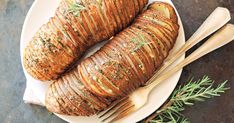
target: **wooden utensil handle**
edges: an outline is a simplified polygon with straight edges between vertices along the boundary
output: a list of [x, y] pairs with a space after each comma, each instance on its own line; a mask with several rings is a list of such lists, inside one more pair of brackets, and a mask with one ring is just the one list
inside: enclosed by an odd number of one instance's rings
[[163, 65], [156, 73], [146, 84], [146, 85], [150, 83], [157, 77], [161, 74], [162, 74], [164, 70], [180, 57], [182, 55], [191, 48], [198, 43], [208, 36], [213, 33], [219, 29], [224, 25], [231, 19], [229, 10], [225, 8], [219, 7], [215, 9], [203, 23], [198, 29], [191, 37], [177, 52], [173, 53], [170, 54], [166, 60]]
[[230, 24], [228, 24], [225, 26], [216, 33], [209, 39], [200, 47], [195, 51], [191, 54], [185, 59], [173, 68], [172, 69], [168, 71], [164, 74], [159, 77], [152, 83], [147, 86], [148, 90], [150, 91], [157, 85], [171, 76], [176, 72], [181, 69], [185, 66], [196, 60], [209, 53], [217, 49], [234, 40], [234, 25]]

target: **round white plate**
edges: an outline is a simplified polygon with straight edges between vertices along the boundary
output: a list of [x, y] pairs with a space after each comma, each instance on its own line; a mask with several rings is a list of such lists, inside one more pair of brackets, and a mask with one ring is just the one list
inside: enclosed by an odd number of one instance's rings
[[[46, 23], [50, 17], [54, 15], [55, 10], [59, 4], [59, 0], [35, 0], [35, 1], [29, 11], [25, 20], [22, 31], [21, 38], [21, 42], [20, 46], [21, 50], [21, 63], [23, 63], [22, 60], [23, 54], [23, 50], [26, 45], [42, 24]], [[150, 96], [148, 103], [142, 108], [136, 112], [118, 121], [119, 122], [131, 123], [139, 121], [143, 119], [152, 113], [156, 110], [163, 104], [173, 91], [179, 80], [182, 70], [181, 70], [164, 82], [154, 89]], [[24, 66], [23, 68], [24, 72], [27, 79], [27, 86], [31, 88], [40, 101], [44, 103], [45, 97], [45, 93], [50, 83], [43, 83], [38, 80], [36, 80], [33, 78], [26, 72]], [[69, 122], [76, 123], [91, 123], [95, 122], [96, 123], [101, 121], [95, 116], [89, 117], [69, 116], [59, 115], [55, 114], [65, 120]], [[185, 39], [183, 27], [183, 26], [179, 17], [179, 23], [180, 27], [179, 34], [177, 41], [172, 51], [171, 52], [175, 51], [185, 43]], [[92, 48], [87, 52], [86, 57], [98, 50], [105, 42], [99, 44]], [[180, 58], [175, 62], [178, 62], [184, 59], [184, 55]], [[173, 5], [171, 1], [169, 0], [160, 0], [166, 2], [167, 2]], [[148, 0], [152, 2], [157, 0]]]

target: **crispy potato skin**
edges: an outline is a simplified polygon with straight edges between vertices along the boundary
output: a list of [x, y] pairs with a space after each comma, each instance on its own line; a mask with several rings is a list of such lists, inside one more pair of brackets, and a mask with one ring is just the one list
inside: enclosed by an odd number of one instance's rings
[[53, 17], [46, 24], [42, 25], [35, 35], [26, 47], [24, 51], [23, 64], [28, 73], [33, 77], [42, 81], [53, 80], [58, 79], [61, 75], [67, 71], [72, 68], [79, 58], [83, 55], [86, 50], [97, 43], [110, 38], [130, 24], [147, 3], [148, 0], [137, 0], [142, 2], [141, 6], [134, 6], [136, 1], [136, 0], [89, 0], [62, 0]]
[[[177, 38], [179, 27], [177, 23], [177, 17], [175, 14], [173, 7], [165, 3], [157, 2], [150, 5], [147, 10], [137, 17], [131, 26], [127, 28], [118, 34], [108, 43], [93, 55], [83, 61], [76, 67], [54, 82], [48, 90], [46, 97], [46, 106], [50, 111], [62, 114], [81, 116], [88, 116], [96, 114], [98, 112], [103, 110], [115, 100], [119, 99], [133, 91], [147, 82], [147, 80], [151, 78], [155, 72], [161, 65], [174, 45]], [[134, 0], [135, 6], [142, 6], [144, 1], [138, 2], [141, 0]], [[116, 6], [117, 7], [121, 4], [121, 0]], [[115, 11], [122, 15], [123, 13], [119, 11]], [[168, 10], [171, 13], [163, 13]], [[116, 20], [116, 25], [120, 24]], [[58, 89], [54, 92], [53, 88]], [[119, 18], [123, 20], [127, 18]]]

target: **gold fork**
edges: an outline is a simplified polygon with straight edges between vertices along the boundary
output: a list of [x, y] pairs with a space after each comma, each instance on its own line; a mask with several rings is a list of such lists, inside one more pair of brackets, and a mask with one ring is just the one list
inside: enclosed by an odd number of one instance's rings
[[135, 91], [128, 96], [124, 98], [117, 103], [113, 106], [106, 112], [99, 117], [107, 116], [105, 115], [110, 114], [105, 118], [102, 120], [105, 121], [108, 119], [113, 118], [108, 122], [112, 122], [120, 119], [138, 110], [146, 104], [151, 91], [160, 83], [162, 82], [171, 76], [176, 72], [192, 62], [205, 55], [225, 45], [233, 40], [234, 40], [234, 25], [230, 24], [225, 25], [221, 30], [216, 33], [209, 39], [200, 47], [190, 55], [188, 57], [173, 68], [169, 70], [164, 74], [163, 74], [157, 78], [156, 79], [155, 81], [148, 85], [140, 88]]
[[[177, 53], [173, 54], [174, 57], [172, 57], [168, 59], [167, 60], [163, 66], [159, 71], [163, 71], [172, 63], [179, 57], [183, 54], [189, 49], [206, 37], [211, 34], [217, 30], [230, 20], [230, 14], [228, 10], [227, 9], [218, 7], [206, 20], [202, 25], [196, 32]], [[133, 107], [133, 105], [131, 105], [131, 101], [129, 101], [128, 97], [123, 98], [123, 99], [116, 102], [108, 109], [102, 113], [101, 114], [99, 117], [104, 119], [102, 120], [105, 121], [108, 119], [109, 119], [115, 115], [116, 117], [111, 121], [118, 119], [122, 117], [115, 114], [117, 114], [123, 113], [121, 114], [132, 112], [138, 109], [137, 106]], [[156, 73], [147, 83], [151, 83], [159, 74]], [[218, 17], [221, 20], [217, 20]], [[215, 18], [215, 22], [214, 20]]]

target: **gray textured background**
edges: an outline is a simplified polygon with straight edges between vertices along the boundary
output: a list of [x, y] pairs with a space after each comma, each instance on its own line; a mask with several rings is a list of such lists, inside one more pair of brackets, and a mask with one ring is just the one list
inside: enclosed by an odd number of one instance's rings
[[[62, 123], [65, 122], [50, 113], [44, 108], [32, 105], [24, 104], [22, 98], [25, 87], [25, 78], [22, 69], [20, 59], [20, 36], [23, 23], [28, 10], [34, 0], [0, 0], [0, 72], [0, 122], [7, 123]], [[199, 103], [192, 107], [186, 107], [186, 111], [183, 112], [192, 123], [234, 123], [234, 67], [234, 41], [228, 45], [208, 55], [186, 67], [183, 72], [180, 82], [181, 83], [185, 82], [189, 78], [193, 76], [196, 78], [200, 78], [204, 75], [208, 75], [217, 82], [228, 80], [230, 81], [228, 85], [233, 88], [220, 97], [209, 100], [205, 102]], [[229, 8], [234, 19], [234, 0], [174, 0], [175, 5], [177, 8], [183, 21], [186, 34], [186, 39], [191, 36], [207, 16], [218, 6], [223, 6]], [[195, 47], [201, 46], [199, 44]], [[187, 54], [192, 51], [191, 49]], [[234, 23], [232, 18], [232, 23]]]

